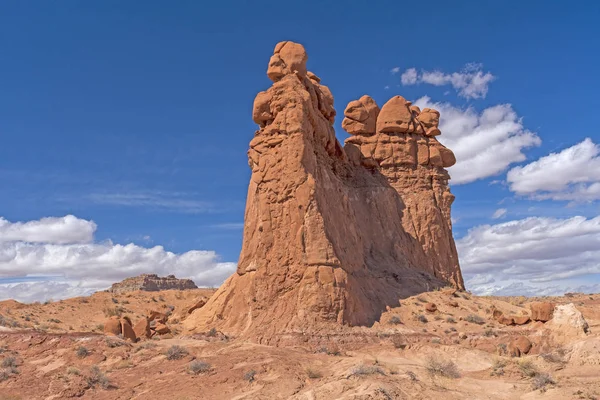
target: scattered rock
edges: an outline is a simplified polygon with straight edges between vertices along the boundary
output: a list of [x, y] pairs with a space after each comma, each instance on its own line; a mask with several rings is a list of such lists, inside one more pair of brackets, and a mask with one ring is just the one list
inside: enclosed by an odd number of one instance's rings
[[530, 302], [531, 318], [532, 320], [537, 321], [546, 322], [552, 319], [555, 306], [553, 303], [547, 302]]
[[459, 332], [458, 337], [463, 340], [467, 339], [468, 335], [467, 337], [467, 334], [463, 332]]
[[195, 301], [195, 304], [188, 308], [187, 313], [190, 314], [195, 310], [200, 308], [204, 306], [208, 300], [208, 298], [204, 296], [203, 296]]
[[427, 303], [425, 307], [426, 311], [430, 312], [434, 312], [437, 311], [437, 307], [436, 304], [432, 303]]
[[117, 336], [121, 334], [122, 332], [121, 322], [119, 318], [120, 317], [112, 316], [104, 323], [104, 332], [106, 335]]
[[450, 306], [455, 308], [459, 307], [459, 305], [457, 301], [451, 301], [447, 304]]
[[144, 338], [149, 338], [153, 335], [152, 334], [150, 327], [150, 323], [147, 317], [144, 317], [137, 322], [133, 328], [135, 335], [139, 338], [146, 337]]
[[124, 339], [134, 342], [136, 342], [137, 338], [132, 326], [131, 320], [127, 317], [123, 317], [120, 319], [122, 335]]
[[155, 326], [154, 330], [157, 334], [162, 335], [167, 334], [171, 332], [170, 328], [166, 325], [161, 323], [159, 323]]
[[167, 322], [168, 316], [165, 314], [154, 310], [149, 312], [147, 318], [150, 323], [153, 321], [157, 321], [159, 323], [163, 323], [163, 324]]
[[582, 314], [575, 306], [572, 302], [571, 304], [557, 305], [554, 311], [552, 320], [548, 323], [548, 327], [560, 333], [560, 336], [569, 336], [573, 337], [586, 336], [590, 327]]
[[508, 352], [511, 357], [519, 357], [528, 354], [532, 347], [532, 343], [527, 337], [523, 336], [519, 336], [511, 341], [508, 347]]
[[502, 316], [498, 317], [497, 322], [504, 325], [514, 325], [515, 323], [514, 318], [501, 315]]
[[514, 316], [513, 319], [515, 325], [524, 325], [530, 322], [531, 320], [529, 316]]

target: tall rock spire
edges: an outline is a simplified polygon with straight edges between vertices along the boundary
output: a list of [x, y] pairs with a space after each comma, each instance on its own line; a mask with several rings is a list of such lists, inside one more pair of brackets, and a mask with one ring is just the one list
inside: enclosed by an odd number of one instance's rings
[[447, 188], [448, 173], [442, 168], [453, 162], [453, 154], [435, 140], [438, 114], [432, 110], [422, 112], [398, 95], [380, 109], [370, 97], [364, 96], [346, 107], [343, 126], [351, 135], [343, 148], [335, 137], [333, 96], [316, 75], [306, 69], [307, 56], [303, 46], [292, 42], [282, 42], [276, 45], [267, 73], [274, 85], [256, 96], [252, 116], [259, 127], [250, 143], [248, 158], [252, 173], [248, 190], [243, 241], [237, 272], [224, 283], [203, 308], [196, 310], [185, 322], [186, 329], [193, 331], [216, 327], [226, 333], [251, 337], [263, 342], [276, 343], [282, 335], [318, 330], [325, 325], [369, 325], [377, 320], [387, 305], [397, 305], [400, 298], [447, 285], [464, 288], [450, 227], [450, 206], [454, 198]]

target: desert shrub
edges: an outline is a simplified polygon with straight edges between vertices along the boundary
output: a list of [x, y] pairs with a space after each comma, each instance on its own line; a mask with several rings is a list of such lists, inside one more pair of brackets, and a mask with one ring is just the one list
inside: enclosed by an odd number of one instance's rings
[[69, 367], [67, 370], [67, 374], [72, 375], [80, 376], [80, 370], [74, 367]]
[[434, 318], [434, 320], [438, 321], [443, 319], [443, 317], [439, 315], [435, 315]]
[[105, 342], [107, 346], [107, 347], [112, 348], [123, 346], [126, 344], [124, 340], [122, 340], [122, 335], [120, 335], [115, 338], [105, 338]]
[[436, 344], [440, 344], [441, 342], [440, 338], [432, 338], [431, 341], [431, 343]]
[[547, 385], [552, 385], [556, 383], [552, 377], [547, 373], [538, 373], [533, 377], [532, 384], [534, 390], [545, 390]]
[[448, 361], [440, 360], [431, 357], [426, 360], [426, 368], [430, 375], [436, 375], [445, 377], [450, 378], [459, 378], [460, 374], [458, 368], [455, 363], [449, 360]]
[[553, 363], [563, 363], [565, 362], [565, 358], [566, 352], [564, 348], [559, 348], [554, 352], [548, 353], [544, 353], [540, 354], [540, 358], [541, 356], [546, 362]]
[[95, 328], [95, 330], [102, 331], [104, 330], [104, 324], [97, 324]]
[[419, 322], [426, 323], [428, 322], [428, 320], [425, 315], [421, 314], [417, 316], [417, 319]]
[[157, 347], [158, 346], [154, 343], [150, 342], [145, 342], [134, 349], [135, 352], [138, 352], [142, 350], [149, 349]]
[[16, 358], [13, 356], [7, 356], [2, 360], [2, 364], [1, 364], [3, 368], [16, 368], [17, 364]]
[[524, 377], [534, 377], [538, 374], [538, 370], [534, 363], [533, 362], [529, 360], [521, 360], [518, 364], [519, 369], [521, 373]]
[[89, 300], [86, 298], [80, 298], [79, 302], [82, 303], [87, 304], [85, 303], [89, 303]]
[[216, 328], [212, 327], [214, 328], [212, 328], [208, 331], [206, 335], [210, 337], [216, 337], [218, 332]]
[[453, 317], [450, 316], [446, 318], [446, 322], [450, 323], [454, 323], [452, 324], [456, 323], [456, 321]]
[[483, 334], [483, 335], [487, 337], [496, 336], [496, 333], [491, 329], [486, 329]]
[[333, 346], [329, 347], [324, 346], [319, 348], [316, 352], [319, 353], [323, 353], [329, 355], [337, 356], [341, 355], [341, 351], [340, 350], [336, 345], [331, 345]]
[[87, 378], [87, 382], [89, 386], [93, 388], [96, 387], [100, 387], [103, 389], [107, 389], [111, 386], [108, 377], [102, 372], [98, 366], [92, 366], [90, 370], [89, 376]]
[[167, 359], [170, 360], [177, 360], [182, 358], [188, 355], [189, 353], [184, 347], [176, 345], [173, 345], [167, 350], [166, 355]]
[[423, 303], [427, 303], [428, 301], [428, 300], [421, 296], [419, 296], [416, 298], [419, 302]]
[[492, 370], [490, 374], [492, 376], [500, 376], [504, 375], [504, 368], [507, 364], [505, 360], [501, 359], [496, 359], [492, 365]]
[[2, 382], [8, 379], [11, 375], [10, 371], [6, 369], [2, 369], [1, 371], [0, 369], [0, 382]]
[[309, 367], [309, 368], [306, 369], [306, 373], [309, 378], [312, 379], [318, 379], [322, 377], [322, 373], [320, 371], [313, 369]]
[[165, 300], [164, 296], [163, 295], [159, 295], [159, 301], [164, 302]]
[[468, 322], [480, 325], [483, 325], [485, 322], [485, 320], [481, 317], [475, 314], [470, 314], [464, 319]]
[[188, 370], [191, 374], [195, 374], [204, 373], [210, 371], [211, 367], [212, 366], [208, 363], [203, 361], [197, 360], [193, 360], [188, 366]]
[[390, 324], [395, 324], [393, 325], [401, 324], [401, 321], [399, 317], [394, 315], [394, 316], [391, 317], [388, 322]]
[[380, 388], [376, 389], [376, 393], [381, 394], [385, 400], [392, 400], [394, 397], [390, 394], [388, 390], [383, 387], [378, 387]]
[[257, 373], [255, 370], [249, 370], [251, 371], [247, 371], [244, 375], [244, 380], [249, 381], [247, 382], [251, 383], [255, 381], [255, 377]]
[[119, 302], [118, 299], [117, 299], [113, 297], [112, 299], [111, 297], [111, 301], [116, 304], [120, 303]]
[[361, 364], [353, 368], [351, 375], [356, 376], [363, 376], [372, 375], [376, 374], [385, 375], [384, 371], [378, 366]]
[[407, 344], [404, 336], [400, 334], [397, 334], [392, 336], [391, 340], [395, 348], [399, 349], [403, 349], [406, 348]]
[[83, 358], [87, 357], [90, 353], [88, 349], [86, 347], [82, 346], [81, 346], [77, 349], [76, 353], [79, 358]]

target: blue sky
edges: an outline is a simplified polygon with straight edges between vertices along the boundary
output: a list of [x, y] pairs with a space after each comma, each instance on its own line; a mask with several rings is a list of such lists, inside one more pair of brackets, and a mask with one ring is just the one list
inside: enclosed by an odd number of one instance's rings
[[[536, 139], [527, 145], [511, 145], [524, 159], [504, 164], [498, 173], [451, 185], [456, 198], [453, 210], [455, 238], [465, 238], [473, 227], [503, 228], [499, 224], [536, 217], [536, 230], [555, 229], [560, 222], [581, 215], [586, 246], [577, 253], [556, 255], [565, 265], [550, 282], [532, 287], [572, 288], [600, 283], [598, 263], [578, 257], [600, 247], [598, 196], [595, 191], [600, 178], [592, 172], [580, 180], [579, 171], [598, 164], [594, 146], [600, 141], [593, 116], [600, 107], [599, 88], [600, 5], [592, 1], [573, 4], [540, 1], [520, 2], [403, 2], [328, 1], [293, 3], [237, 1], [205, 2], [86, 2], [6, 1], [0, 7], [0, 133], [4, 141], [0, 153], [0, 211], [6, 229], [30, 228], [43, 218], [74, 215], [79, 221], [44, 220], [84, 231], [85, 240], [76, 240], [78, 255], [87, 242], [112, 253], [115, 245], [135, 244], [140, 258], [147, 259], [145, 250], [157, 245], [177, 255], [202, 249], [209, 270], [219, 269], [206, 284], [214, 284], [232, 270], [240, 249], [245, 198], [249, 177], [246, 150], [256, 128], [251, 119], [251, 105], [256, 93], [269, 87], [266, 66], [275, 44], [283, 39], [303, 43], [309, 55], [308, 65], [333, 92], [337, 111], [336, 128], [340, 141], [346, 137], [339, 124], [346, 103], [368, 93], [381, 105], [393, 94], [441, 107], [460, 119], [470, 111], [472, 117], [504, 104], [505, 120], [518, 125], [506, 138], [531, 133]], [[30, 254], [52, 254], [48, 246], [69, 246], [51, 236], [32, 241], [27, 235], [4, 239], [4, 256], [0, 256], [0, 276], [4, 278], [5, 297], [15, 293], [15, 283], [32, 284], [31, 275], [61, 275], [60, 270], [16, 261], [15, 242]], [[540, 277], [504, 271], [492, 259], [474, 260], [478, 248], [490, 249], [485, 235], [462, 242], [468, 277], [481, 293], [512, 290]], [[535, 173], [539, 164], [507, 174], [514, 167], [529, 165], [553, 152], [559, 155], [547, 163], [574, 162], [557, 183], [537, 187], [530, 182], [547, 182]], [[493, 135], [494, 127], [471, 139], [465, 131], [442, 131], [441, 141], [467, 159], [484, 135]], [[466, 97], [452, 77], [468, 79], [473, 70], [492, 76], [483, 95]], [[69, 274], [47, 280], [60, 289], [75, 286], [87, 290], [102, 284], [95, 271], [89, 278]], [[563, 152], [587, 139], [591, 140], [583, 167]], [[542, 265], [534, 256], [524, 256], [516, 269]], [[414, 84], [402, 84], [402, 76], [413, 67], [419, 76]], [[476, 160], [465, 168], [483, 172], [487, 164]], [[578, 278], [558, 276], [579, 266]], [[87, 259], [81, 269], [105, 268]], [[60, 296], [44, 287], [45, 296]], [[202, 280], [194, 271], [188, 275]]]

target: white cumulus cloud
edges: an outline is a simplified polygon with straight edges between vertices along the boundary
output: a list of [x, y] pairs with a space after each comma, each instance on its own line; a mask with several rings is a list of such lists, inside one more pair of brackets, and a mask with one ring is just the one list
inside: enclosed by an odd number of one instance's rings
[[600, 281], [590, 282], [588, 277], [600, 273], [600, 216], [590, 219], [580, 216], [565, 219], [534, 217], [500, 223], [495, 225], [482, 225], [470, 229], [467, 235], [457, 241], [457, 247], [463, 272], [469, 289], [479, 294], [513, 294], [513, 290], [520, 289], [520, 294], [531, 295], [541, 295], [560, 294], [570, 291], [582, 291], [583, 287], [600, 286]]
[[[179, 254], [167, 251], [161, 245], [148, 248], [132, 244], [115, 244], [109, 241], [99, 243], [93, 242], [93, 236], [96, 226], [93, 222], [70, 216], [61, 218], [44, 218], [40, 220], [21, 223], [12, 223], [2, 218], [0, 228], [0, 299], [13, 298], [17, 300], [43, 300], [51, 295], [55, 298], [71, 297], [74, 293], [86, 294], [92, 291], [105, 289], [115, 282], [125, 278], [143, 273], [155, 273], [161, 275], [173, 274], [180, 278], [191, 278], [200, 286], [217, 286], [236, 269], [235, 263], [221, 263], [215, 251], [194, 250]], [[44, 280], [31, 282], [27, 278], [43, 276]]]
[[525, 160], [524, 149], [542, 144], [540, 138], [534, 133], [526, 129], [521, 120], [510, 104], [503, 104], [490, 107], [485, 109], [480, 113], [471, 107], [464, 109], [456, 107], [448, 103], [435, 103], [426, 95], [414, 103], [422, 108], [428, 107], [440, 110], [440, 129], [442, 134], [438, 139], [456, 154], [457, 163], [449, 169], [454, 184], [462, 184], [496, 175], [506, 170], [511, 164]]
[[448, 73], [444, 73], [440, 71], [426, 71], [424, 70], [419, 73], [415, 68], [408, 68], [401, 76], [401, 83], [404, 85], [411, 85], [423, 83], [439, 86], [451, 85], [458, 93], [462, 97], [475, 99], [480, 98], [485, 98], [487, 94], [489, 84], [497, 78], [491, 72], [482, 72], [482, 64], [472, 63], [466, 65], [460, 72]]
[[533, 198], [542, 200], [546, 199], [580, 201], [591, 201], [600, 199], [600, 146], [594, 143], [589, 137], [581, 142], [557, 153], [552, 153], [526, 165], [512, 168], [507, 175], [510, 190], [521, 195], [527, 195]]

